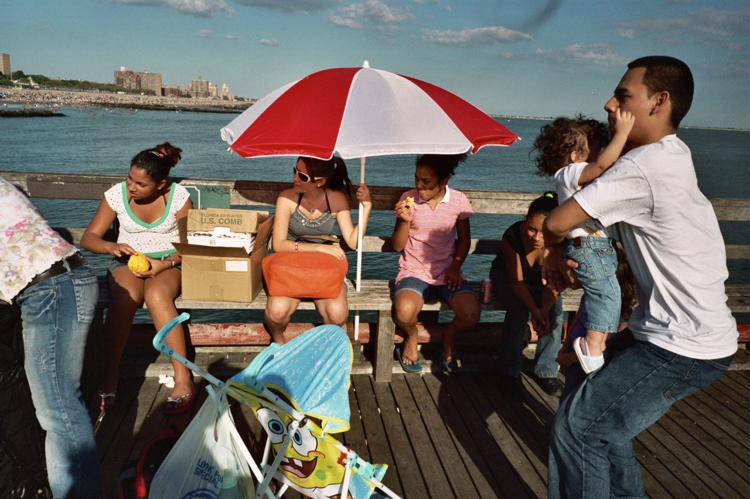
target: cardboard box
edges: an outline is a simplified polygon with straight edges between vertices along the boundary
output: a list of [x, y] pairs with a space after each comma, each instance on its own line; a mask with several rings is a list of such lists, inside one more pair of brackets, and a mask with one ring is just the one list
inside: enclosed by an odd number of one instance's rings
[[[246, 302], [252, 302], [262, 288], [261, 260], [267, 255], [267, 243], [272, 229], [272, 220], [267, 212], [244, 210], [207, 209], [205, 210], [190, 210], [187, 217], [180, 221], [180, 243], [173, 243], [182, 257], [182, 298], [192, 300]], [[187, 243], [187, 234], [192, 231], [211, 232], [218, 228], [228, 228], [231, 232], [256, 234], [255, 243], [250, 254], [241, 247], [206, 246]]]
[[233, 232], [227, 227], [217, 227], [210, 231], [187, 231], [187, 244], [206, 246], [231, 247], [239, 247], [244, 248], [246, 252], [251, 253], [255, 239], [255, 233], [243, 233]]

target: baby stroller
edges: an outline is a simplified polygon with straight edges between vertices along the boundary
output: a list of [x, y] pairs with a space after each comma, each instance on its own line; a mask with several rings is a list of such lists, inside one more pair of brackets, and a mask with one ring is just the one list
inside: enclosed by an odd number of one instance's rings
[[[325, 325], [311, 329], [281, 346], [275, 343], [261, 351], [248, 367], [225, 383], [175, 352], [163, 340], [176, 325], [189, 319], [189, 314], [184, 313], [163, 326], [152, 341], [157, 350], [182, 363], [209, 382], [209, 397], [194, 420], [206, 409], [212, 413], [217, 421], [228, 421], [228, 404], [221, 398], [226, 394], [251, 408], [268, 436], [260, 464], [255, 462], [239, 436], [233, 422], [226, 424], [228, 436], [224, 441], [240, 462], [225, 468], [230, 476], [228, 484], [238, 490], [236, 497], [252, 494], [250, 479], [255, 479], [255, 497], [279, 497], [290, 487], [307, 496], [318, 498], [337, 497], [368, 498], [376, 490], [388, 497], [398, 497], [381, 482], [388, 466], [369, 464], [331, 435], [349, 430], [350, 410], [348, 396], [353, 350], [346, 334], [339, 326]], [[156, 486], [161, 473], [169, 474], [170, 453], [154, 479]], [[185, 473], [184, 463], [175, 457], [177, 469]], [[273, 479], [280, 483], [274, 494], [270, 486]], [[220, 437], [217, 424], [212, 435], [218, 443]], [[169, 487], [176, 498], [185, 495]], [[179, 441], [173, 452], [179, 453]]]

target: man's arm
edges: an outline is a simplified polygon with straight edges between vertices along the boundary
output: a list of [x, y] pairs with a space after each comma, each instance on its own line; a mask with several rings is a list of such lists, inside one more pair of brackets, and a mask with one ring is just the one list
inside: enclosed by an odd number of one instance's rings
[[543, 282], [557, 292], [561, 292], [572, 284], [574, 280], [570, 271], [578, 266], [574, 261], [561, 258], [564, 238], [572, 228], [588, 219], [588, 214], [584, 211], [573, 197], [553, 210], [545, 219], [543, 226], [545, 249], [545, 254], [542, 271]]

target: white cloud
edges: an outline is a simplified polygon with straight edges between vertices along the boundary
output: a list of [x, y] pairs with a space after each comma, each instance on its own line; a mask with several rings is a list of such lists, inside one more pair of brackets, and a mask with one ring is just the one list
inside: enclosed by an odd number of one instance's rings
[[572, 45], [561, 49], [537, 50], [535, 55], [549, 62], [564, 64], [592, 64], [602, 66], [622, 66], [626, 65], [628, 61], [618, 54], [611, 51], [608, 44], [604, 43], [597, 43], [588, 45]]
[[484, 45], [491, 45], [501, 43], [512, 43], [520, 41], [532, 40], [531, 36], [522, 32], [508, 29], [501, 26], [487, 27], [468, 29], [457, 31], [448, 30], [444, 31], [434, 30], [422, 30], [422, 39], [427, 42], [444, 45], [452, 45], [464, 47], [470, 47]]
[[166, 6], [178, 13], [202, 17], [213, 17], [220, 12], [224, 12], [228, 15], [232, 15], [233, 11], [228, 5], [225, 0], [109, 0], [115, 3], [161, 6]]
[[236, 3], [250, 7], [263, 7], [271, 9], [291, 12], [304, 13], [308, 14], [325, 10], [333, 7], [339, 4], [342, 0], [232, 0]]
[[353, 19], [342, 16], [334, 15], [329, 15], [326, 19], [326, 21], [337, 26], [345, 27], [355, 29], [362, 29], [363, 25], [357, 22]]
[[278, 40], [274, 39], [268, 39], [264, 38], [259, 41], [260, 45], [271, 46], [278, 46], [279, 44]]
[[207, 30], [201, 30], [195, 33], [195, 36], [202, 38], [208, 38], [212, 37], [213, 33], [213, 30], [209, 30], [205, 29]]
[[366, 28], [378, 30], [391, 30], [398, 29], [398, 24], [409, 22], [414, 22], [417, 18], [406, 8], [397, 8], [391, 7], [379, 0], [367, 0], [362, 3], [355, 3], [341, 8], [334, 14], [329, 15], [326, 19], [327, 22], [340, 26], [356, 29], [362, 29]]
[[634, 30], [632, 29], [618, 29], [614, 31], [615, 34], [622, 37], [622, 38], [629, 39], [633, 39], [634, 37]]
[[733, 10], [723, 10], [710, 7], [689, 11], [682, 17], [659, 19], [645, 19], [615, 24], [617, 33], [624, 31], [630, 31], [635, 36], [649, 36], [671, 44], [695, 43], [708, 45], [719, 44], [731, 47], [746, 45], [750, 31], [750, 8], [745, 8]]

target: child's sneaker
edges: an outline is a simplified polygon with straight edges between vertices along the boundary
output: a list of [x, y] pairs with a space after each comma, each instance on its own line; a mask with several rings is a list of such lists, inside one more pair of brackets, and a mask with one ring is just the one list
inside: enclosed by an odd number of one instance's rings
[[[603, 355], [595, 356], [589, 356], [590, 352], [585, 337], [581, 337], [573, 342], [573, 346], [581, 366], [586, 373], [589, 374], [601, 368], [604, 364], [604, 359]], [[584, 350], [585, 347], [585, 354]]]

